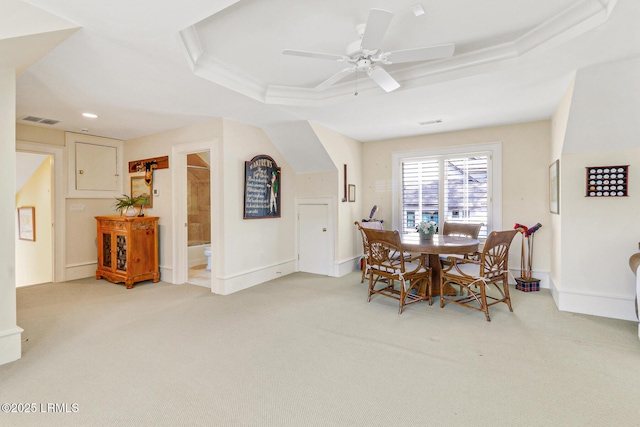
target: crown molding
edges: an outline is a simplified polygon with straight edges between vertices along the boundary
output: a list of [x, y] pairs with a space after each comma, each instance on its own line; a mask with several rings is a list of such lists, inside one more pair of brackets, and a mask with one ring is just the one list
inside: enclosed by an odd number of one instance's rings
[[[510, 42], [456, 55], [450, 58], [428, 62], [392, 71], [393, 76], [401, 85], [400, 90], [449, 81], [478, 74], [501, 70], [511, 65], [513, 59], [530, 54], [543, 52], [561, 45], [606, 22], [618, 0], [583, 0]], [[323, 106], [347, 101], [353, 99], [355, 88], [353, 82], [341, 83], [321, 91], [308, 87], [281, 86], [262, 83], [256, 77], [240, 72], [203, 51], [199, 39], [196, 26], [193, 25], [180, 32], [179, 37], [189, 64], [194, 74], [220, 85], [266, 104], [296, 106]], [[378, 86], [369, 79], [365, 78], [358, 81], [357, 94], [364, 97], [382, 95]]]

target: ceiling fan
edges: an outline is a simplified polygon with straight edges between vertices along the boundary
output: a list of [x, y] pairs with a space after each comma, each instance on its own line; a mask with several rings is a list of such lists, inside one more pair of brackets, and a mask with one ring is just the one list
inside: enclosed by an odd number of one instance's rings
[[317, 91], [323, 90], [337, 83], [351, 73], [364, 72], [384, 90], [389, 93], [401, 86], [381, 65], [415, 62], [445, 58], [453, 56], [455, 44], [446, 44], [386, 52], [382, 51], [380, 47], [394, 13], [380, 9], [371, 9], [367, 22], [356, 27], [359, 39], [349, 44], [346, 50], [346, 55], [338, 55], [285, 49], [282, 54], [329, 60], [350, 63], [349, 67], [343, 69], [327, 79], [313, 89]]

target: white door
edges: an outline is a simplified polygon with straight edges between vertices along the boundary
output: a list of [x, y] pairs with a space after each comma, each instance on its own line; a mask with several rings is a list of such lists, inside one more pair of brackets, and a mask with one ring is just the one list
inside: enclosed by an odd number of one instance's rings
[[328, 226], [329, 212], [329, 208], [327, 204], [300, 204], [298, 207], [299, 252], [298, 269], [299, 271], [325, 275], [329, 275], [330, 271], [330, 255], [332, 252], [329, 247], [330, 241], [330, 231]]

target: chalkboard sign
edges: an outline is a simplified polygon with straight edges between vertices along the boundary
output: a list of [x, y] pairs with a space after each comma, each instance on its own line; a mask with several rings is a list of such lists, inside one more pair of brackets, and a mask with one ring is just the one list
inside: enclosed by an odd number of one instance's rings
[[280, 203], [280, 169], [272, 158], [266, 155], [258, 155], [249, 161], [245, 162], [245, 179], [244, 202], [244, 219], [269, 218], [278, 218], [281, 216]]

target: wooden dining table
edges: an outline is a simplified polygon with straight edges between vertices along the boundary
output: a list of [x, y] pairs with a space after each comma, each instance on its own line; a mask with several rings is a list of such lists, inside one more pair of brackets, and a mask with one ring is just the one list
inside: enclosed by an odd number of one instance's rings
[[[410, 233], [408, 234], [401, 234], [402, 249], [407, 252], [414, 253], [427, 254], [429, 266], [431, 269], [431, 296], [439, 295], [440, 281], [441, 273], [442, 269], [440, 261], [440, 255], [447, 254], [455, 254], [462, 255], [477, 252], [480, 243], [477, 239], [455, 236], [449, 236], [434, 234], [432, 240], [421, 240], [418, 233]], [[446, 290], [447, 294], [451, 293], [455, 296], [455, 289]], [[426, 293], [426, 287], [420, 289], [420, 293]]]

